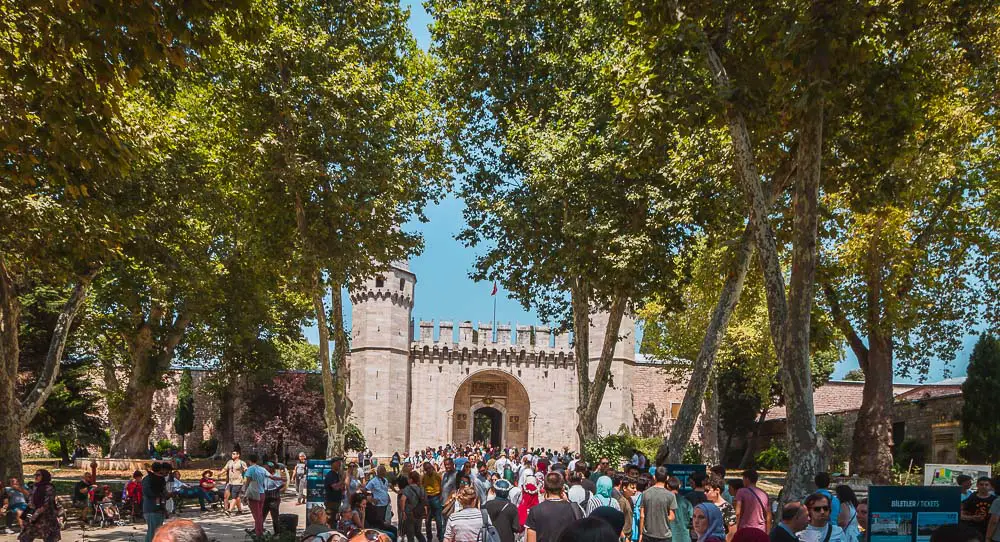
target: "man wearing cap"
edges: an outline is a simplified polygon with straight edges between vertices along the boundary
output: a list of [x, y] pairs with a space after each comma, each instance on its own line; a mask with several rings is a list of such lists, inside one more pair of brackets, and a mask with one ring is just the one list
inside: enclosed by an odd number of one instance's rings
[[509, 495], [512, 485], [508, 480], [500, 479], [493, 484], [494, 499], [487, 501], [483, 507], [487, 512], [492, 523], [495, 527], [500, 538], [501, 542], [514, 542], [516, 533], [520, 531], [519, 517], [517, 508], [509, 500]]

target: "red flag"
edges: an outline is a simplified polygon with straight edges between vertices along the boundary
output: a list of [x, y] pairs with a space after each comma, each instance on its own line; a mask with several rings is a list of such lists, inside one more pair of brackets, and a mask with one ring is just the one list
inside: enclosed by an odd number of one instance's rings
[[493, 284], [493, 288], [491, 294], [491, 296], [495, 296], [496, 295], [498, 290], [496, 281]]

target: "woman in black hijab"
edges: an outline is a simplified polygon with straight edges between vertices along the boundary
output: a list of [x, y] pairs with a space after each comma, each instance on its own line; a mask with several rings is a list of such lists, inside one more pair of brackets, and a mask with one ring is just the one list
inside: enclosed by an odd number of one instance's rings
[[46, 469], [40, 469], [35, 474], [35, 484], [31, 497], [32, 514], [30, 519], [24, 523], [22, 531], [18, 537], [19, 542], [29, 542], [39, 538], [46, 542], [58, 541], [62, 538], [56, 509], [55, 490], [51, 482], [51, 474]]

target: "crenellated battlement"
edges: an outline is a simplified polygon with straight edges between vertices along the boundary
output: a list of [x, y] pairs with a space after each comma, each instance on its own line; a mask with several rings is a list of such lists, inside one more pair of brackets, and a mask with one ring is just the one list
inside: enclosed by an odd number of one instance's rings
[[435, 321], [419, 321], [419, 337], [411, 343], [411, 353], [415, 362], [439, 362], [517, 364], [521, 363], [567, 365], [573, 363], [573, 352], [568, 332], [553, 334], [548, 326], [517, 325], [513, 330], [510, 324], [499, 324], [496, 328], [496, 341], [493, 341], [493, 322], [478, 322], [475, 327], [471, 322], [463, 322], [458, 325], [457, 341], [454, 332], [454, 324], [450, 321], [437, 322], [438, 340], [434, 340]]

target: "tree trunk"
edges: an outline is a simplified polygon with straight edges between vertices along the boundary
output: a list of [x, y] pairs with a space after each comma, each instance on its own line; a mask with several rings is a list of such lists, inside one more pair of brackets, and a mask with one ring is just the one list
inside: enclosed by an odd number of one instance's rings
[[154, 395], [164, 375], [169, 368], [176, 348], [183, 337], [190, 320], [183, 312], [176, 315], [170, 331], [159, 346], [153, 338], [150, 320], [158, 320], [163, 313], [163, 308], [153, 308], [150, 319], [141, 324], [130, 344], [131, 372], [124, 396], [118, 407], [119, 412], [116, 418], [121, 420], [117, 433], [117, 440], [112, 444], [110, 456], [116, 458], [145, 458], [148, 454], [148, 443], [153, 428], [152, 409]]
[[234, 433], [235, 431], [235, 398], [236, 392], [234, 383], [229, 383], [223, 389], [219, 397], [220, 409], [220, 414], [218, 422], [217, 437], [217, 446], [215, 454], [225, 456], [234, 449], [235, 445]]
[[186, 443], [185, 434], [179, 434], [180, 440], [180, 449], [182, 452], [186, 452], [186, 448], [185, 445]]
[[683, 451], [689, 441], [708, 386], [709, 379], [719, 347], [725, 335], [729, 320], [738, 301], [750, 266], [753, 248], [752, 228], [748, 225], [745, 230], [725, 282], [714, 310], [701, 347], [693, 365], [690, 379], [677, 418], [673, 421], [669, 435], [663, 442], [657, 454], [657, 464], [681, 462]]
[[582, 277], [576, 277], [571, 288], [571, 304], [573, 319], [574, 343], [574, 353], [576, 364], [578, 389], [577, 406], [577, 422], [576, 431], [579, 439], [578, 448], [583, 459], [591, 459], [586, 457], [585, 443], [596, 437], [597, 428], [593, 426], [589, 427], [585, 425], [586, 421], [582, 415], [582, 411], [589, 400], [590, 386], [589, 363], [590, 293], [589, 286]]
[[0, 480], [7, 480], [11, 476], [22, 476], [22, 455], [20, 445], [20, 436], [47, 398], [58, 376], [64, 348], [73, 322], [89, 291], [90, 287], [100, 268], [95, 267], [79, 278], [57, 319], [52, 335], [42, 371], [38, 376], [35, 385], [23, 401], [19, 401], [16, 394], [17, 373], [20, 359], [19, 340], [21, 307], [18, 299], [13, 276], [9, 271], [4, 260], [0, 254]]
[[703, 426], [701, 447], [702, 456], [702, 460], [706, 465], [711, 466], [716, 465], [720, 463], [719, 445], [719, 416], [718, 411], [719, 405], [717, 381], [713, 375], [710, 380], [708, 393], [704, 397], [704, 409], [702, 417]]
[[65, 437], [61, 433], [58, 438], [59, 442], [60, 456], [61, 464], [65, 465], [69, 465], [71, 461], [71, 456], [69, 452], [69, 447]]
[[347, 335], [344, 328], [343, 313], [343, 306], [340, 288], [336, 285], [331, 293], [332, 305], [331, 309], [332, 327], [334, 338], [334, 351], [332, 360], [332, 367], [323, 372], [324, 386], [325, 410], [327, 425], [328, 444], [327, 449], [329, 457], [343, 456], [345, 452], [345, 435], [352, 405], [347, 393], [349, 373], [346, 366], [347, 340]]
[[891, 480], [892, 463], [891, 442], [892, 436], [891, 432], [893, 393], [892, 379], [893, 375], [893, 350], [891, 334], [875, 331], [869, 333], [869, 349], [867, 366], [864, 370], [865, 376], [862, 402], [854, 428], [851, 462], [852, 471], [864, 477], [870, 477], [874, 484], [888, 484]]
[[745, 451], [739, 465], [739, 469], [745, 469], [753, 466], [760, 430], [766, 418], [769, 409], [762, 410], [747, 442]]

